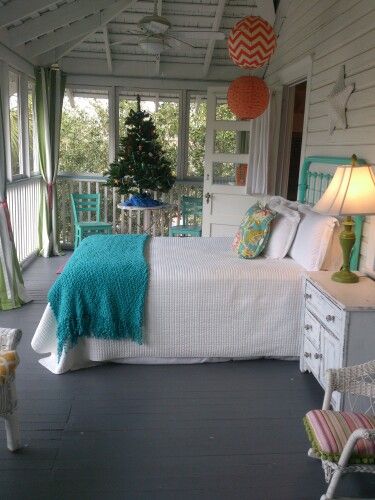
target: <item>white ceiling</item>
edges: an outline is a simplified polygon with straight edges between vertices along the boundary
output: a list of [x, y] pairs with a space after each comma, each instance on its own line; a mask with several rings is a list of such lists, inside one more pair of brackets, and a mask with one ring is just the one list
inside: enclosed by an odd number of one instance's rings
[[[58, 62], [63, 69], [72, 74], [91, 74], [149, 78], [153, 76], [163, 78], [228, 80], [245, 72], [235, 67], [228, 56], [226, 40], [213, 42], [202, 40], [192, 40], [193, 49], [183, 46], [169, 50], [161, 55], [160, 61], [142, 51], [137, 43], [139, 36], [127, 32], [137, 30], [137, 24], [142, 17], [153, 12], [153, 1], [137, 0], [0, 0], [0, 42], [35, 64], [45, 65]], [[272, 0], [158, 0], [162, 13], [172, 24], [174, 32], [202, 29], [208, 31], [222, 31], [227, 36], [233, 25], [242, 18], [249, 15], [259, 15], [273, 24], [275, 16]], [[125, 43], [120, 45], [111, 44], [125, 38]]]

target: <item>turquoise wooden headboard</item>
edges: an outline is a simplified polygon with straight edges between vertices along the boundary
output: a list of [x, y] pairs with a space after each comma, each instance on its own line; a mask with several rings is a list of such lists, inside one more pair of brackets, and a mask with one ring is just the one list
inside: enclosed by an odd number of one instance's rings
[[[305, 158], [299, 175], [298, 194], [297, 200], [302, 203], [306, 203], [313, 206], [320, 198], [328, 186], [333, 176], [334, 172], [330, 173], [322, 172], [315, 172], [309, 169], [312, 164], [342, 165], [345, 164], [350, 165], [353, 159], [346, 157], [309, 156]], [[364, 218], [363, 216], [354, 217], [355, 223], [355, 228], [356, 242], [353, 248], [350, 266], [352, 270], [358, 270], [359, 266], [360, 251]], [[358, 158], [358, 164], [366, 164], [365, 160]]]

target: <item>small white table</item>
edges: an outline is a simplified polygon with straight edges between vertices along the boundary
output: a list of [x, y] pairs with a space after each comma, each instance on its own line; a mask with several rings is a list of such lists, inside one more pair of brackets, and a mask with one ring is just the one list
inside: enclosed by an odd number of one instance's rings
[[[153, 215], [156, 213], [160, 212], [159, 215], [164, 211], [171, 211], [174, 207], [173, 205], [166, 203], [156, 206], [152, 207], [130, 206], [124, 206], [121, 202], [117, 206], [120, 210], [127, 211], [130, 217], [132, 213], [137, 213], [137, 220], [136, 225], [137, 229], [137, 233], [151, 233], [156, 236], [156, 224], [160, 219], [160, 217], [155, 218]], [[125, 222], [121, 221], [121, 233], [124, 233], [124, 223]], [[143, 212], [143, 222], [141, 222], [141, 215]]]
[[[331, 280], [331, 272], [321, 271], [308, 273], [304, 281], [304, 308], [302, 349], [300, 360], [300, 368], [302, 372], [311, 372], [325, 390], [326, 384], [326, 370], [330, 368], [339, 368], [362, 363], [372, 360], [375, 356], [375, 282], [367, 277], [361, 276], [359, 282], [353, 284], [337, 283]], [[332, 405], [335, 410], [349, 409], [347, 395], [335, 392], [332, 398]]]

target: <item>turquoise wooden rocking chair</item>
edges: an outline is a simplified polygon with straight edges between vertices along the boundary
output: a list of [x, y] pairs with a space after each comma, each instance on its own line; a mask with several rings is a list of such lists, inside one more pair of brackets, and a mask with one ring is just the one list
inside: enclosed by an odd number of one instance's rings
[[[74, 248], [76, 249], [84, 237], [94, 234], [112, 234], [112, 226], [111, 224], [100, 221], [100, 193], [92, 194], [71, 193], [71, 199], [75, 229]], [[88, 213], [94, 212], [96, 217], [96, 221], [80, 222], [80, 214], [85, 212]]]
[[[182, 196], [181, 201], [181, 207], [180, 205], [182, 220], [182, 224], [170, 227], [169, 232], [169, 236], [173, 237], [176, 236], [187, 236], [200, 237], [202, 233], [202, 229], [201, 224], [197, 224], [197, 219], [201, 220], [203, 207], [203, 199], [196, 197]], [[192, 220], [194, 224], [188, 224]]]

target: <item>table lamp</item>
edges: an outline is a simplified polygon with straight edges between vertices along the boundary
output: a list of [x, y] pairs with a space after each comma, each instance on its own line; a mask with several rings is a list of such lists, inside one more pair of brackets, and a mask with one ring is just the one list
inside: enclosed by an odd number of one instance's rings
[[344, 229], [340, 234], [340, 242], [343, 254], [343, 265], [340, 271], [336, 272], [332, 275], [332, 280], [342, 283], [355, 283], [359, 281], [358, 275], [350, 271], [350, 258], [352, 249], [355, 243], [355, 234], [353, 230], [354, 222], [352, 218], [353, 215], [375, 215], [375, 175], [371, 165], [358, 165], [356, 155], [352, 155], [352, 165], [339, 165], [328, 187], [323, 195], [314, 207], [314, 211], [327, 214], [334, 216], [346, 216], [343, 222]]

